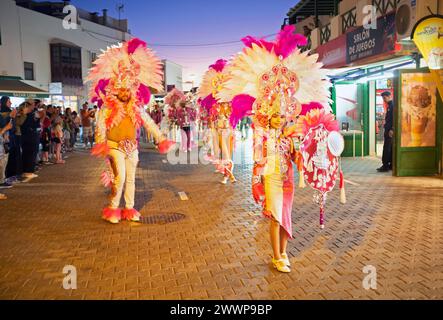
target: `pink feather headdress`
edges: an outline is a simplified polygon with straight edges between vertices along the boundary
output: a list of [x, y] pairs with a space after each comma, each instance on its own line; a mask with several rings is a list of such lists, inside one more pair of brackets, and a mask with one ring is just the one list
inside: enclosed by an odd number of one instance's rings
[[227, 60], [219, 59], [214, 64], [210, 65], [208, 71], [204, 74], [201, 85], [197, 94], [200, 100], [200, 105], [209, 112], [219, 101], [216, 97], [218, 92], [222, 89], [223, 83], [227, 80], [227, 76], [224, 71], [227, 64]]
[[175, 88], [169, 92], [166, 96], [165, 99], [165, 103], [171, 106], [175, 106], [181, 102], [182, 101], [186, 101], [186, 97], [184, 93], [181, 91]]
[[148, 48], [146, 43], [138, 38], [134, 38], [127, 42], [114, 46], [110, 47], [100, 55], [89, 72], [86, 81], [91, 83], [90, 98], [94, 102], [100, 107], [105, 103], [108, 97], [114, 96], [120, 88], [126, 88], [131, 90], [131, 94], [137, 106], [141, 106], [149, 103], [151, 96], [151, 88], [158, 91], [162, 90], [163, 71], [160, 59], [156, 57], [152, 50]]
[[322, 64], [318, 62], [318, 55], [309, 55], [309, 52], [301, 52], [297, 47], [306, 45], [307, 41], [305, 37], [294, 33], [294, 26], [285, 26], [279, 33], [274, 41], [269, 41], [248, 36], [242, 39], [245, 46], [243, 50], [231, 60], [230, 64], [226, 68], [226, 73], [232, 75], [223, 85], [216, 98], [225, 101], [232, 101], [233, 109], [230, 120], [234, 127], [243, 116], [253, 113], [262, 120], [276, 112], [280, 112], [293, 120], [301, 113], [315, 107], [310, 102], [317, 101], [329, 111], [330, 83], [327, 79], [327, 70], [321, 69]]

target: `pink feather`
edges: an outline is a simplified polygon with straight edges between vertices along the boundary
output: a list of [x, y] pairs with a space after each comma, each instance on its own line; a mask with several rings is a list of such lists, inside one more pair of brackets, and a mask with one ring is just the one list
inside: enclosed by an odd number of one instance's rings
[[283, 28], [279, 33], [276, 38], [275, 47], [275, 53], [280, 56], [280, 54], [284, 58], [288, 57], [298, 46], [305, 46], [307, 43], [307, 38], [299, 34], [295, 34], [295, 25], [288, 25]]
[[100, 96], [100, 93], [106, 94], [106, 88], [109, 84], [110, 83], [110, 79], [100, 79], [98, 82], [97, 86], [95, 88], [95, 93], [98, 95], [96, 96]]
[[139, 101], [143, 104], [148, 104], [150, 100], [151, 96], [150, 90], [148, 89], [150, 88], [143, 84], [140, 84], [140, 85], [137, 92], [137, 97]]
[[212, 65], [208, 67], [211, 68], [218, 72], [222, 72], [225, 67], [226, 66], [228, 61], [224, 59], [218, 59], [215, 64], [212, 64]]
[[203, 107], [209, 112], [213, 106], [217, 103], [217, 101], [213, 96], [211, 93], [210, 95], [209, 95], [200, 102], [201, 106]]
[[265, 48], [267, 51], [272, 52], [273, 48], [274, 48], [275, 44], [271, 42], [269, 42], [263, 39], [258, 39], [251, 36], [247, 36], [240, 40], [247, 46], [247, 47], [252, 48], [252, 45], [255, 44], [260, 47]]
[[233, 128], [234, 127], [235, 127], [242, 118], [247, 115], [252, 111], [253, 105], [256, 99], [253, 97], [249, 95], [245, 94], [241, 94], [234, 97], [231, 104], [232, 106], [232, 112], [230, 118], [230, 122]]
[[323, 105], [317, 102], [311, 102], [307, 104], [302, 104], [302, 110], [300, 113], [301, 116], [303, 116], [310, 112], [311, 110], [316, 109], [324, 109]]
[[137, 38], [134, 38], [127, 42], [128, 52], [129, 54], [133, 54], [139, 46], [146, 47], [147, 47], [147, 43]]
[[303, 46], [307, 45], [307, 40], [304, 36], [299, 34], [295, 34], [295, 28], [292, 24], [284, 27], [277, 36], [275, 42], [270, 42], [263, 39], [258, 39], [251, 36], [247, 36], [242, 39], [242, 41], [247, 47], [252, 48], [252, 45], [255, 44], [265, 49], [270, 52], [274, 49], [275, 54], [284, 58], [288, 57], [298, 46]]

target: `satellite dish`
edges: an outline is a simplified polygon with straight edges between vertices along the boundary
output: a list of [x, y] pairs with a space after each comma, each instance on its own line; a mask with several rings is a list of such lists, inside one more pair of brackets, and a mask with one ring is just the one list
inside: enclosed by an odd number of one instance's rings
[[412, 13], [411, 12], [411, 7], [406, 4], [402, 4], [398, 7], [395, 19], [395, 23], [397, 31], [397, 33], [401, 36], [406, 36], [408, 32], [410, 29]]

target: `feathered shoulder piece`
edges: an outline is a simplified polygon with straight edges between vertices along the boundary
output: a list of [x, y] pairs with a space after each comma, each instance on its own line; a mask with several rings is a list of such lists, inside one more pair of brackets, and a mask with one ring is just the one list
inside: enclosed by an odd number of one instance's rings
[[161, 61], [147, 45], [144, 41], [135, 38], [127, 42], [110, 47], [105, 51], [94, 61], [94, 65], [90, 70], [86, 80], [91, 83], [90, 97], [92, 101], [97, 103], [100, 108], [103, 105], [109, 96], [115, 96], [119, 89], [123, 88], [130, 89], [132, 98], [136, 106], [141, 106], [149, 103], [151, 94], [150, 88], [160, 91], [162, 90], [163, 70]]
[[301, 111], [302, 105], [315, 102], [328, 106], [330, 94], [329, 89], [331, 85], [326, 76], [326, 70], [322, 69], [322, 64], [318, 62], [318, 54], [311, 55], [307, 52], [301, 52], [297, 47], [306, 45], [306, 38], [298, 34], [294, 34], [295, 26], [286, 26], [277, 36], [275, 41], [271, 42], [249, 36], [242, 39], [245, 45], [243, 51], [234, 57], [225, 70], [230, 75], [217, 95], [218, 99], [232, 101], [233, 115], [230, 123], [234, 125], [246, 114], [253, 111], [255, 115], [262, 114], [260, 118], [269, 117], [274, 113], [279, 112], [290, 118], [295, 118]]
[[181, 91], [175, 88], [169, 92], [166, 96], [165, 99], [165, 103], [172, 107], [177, 106], [182, 101], [186, 101], [186, 97], [184, 93]]
[[216, 98], [218, 93], [222, 88], [224, 83], [228, 78], [228, 77], [225, 71], [227, 63], [227, 60], [219, 59], [213, 65], [209, 66], [209, 68], [204, 75], [202, 81], [201, 85], [198, 91], [197, 95], [201, 100], [200, 105], [208, 111], [220, 100]]

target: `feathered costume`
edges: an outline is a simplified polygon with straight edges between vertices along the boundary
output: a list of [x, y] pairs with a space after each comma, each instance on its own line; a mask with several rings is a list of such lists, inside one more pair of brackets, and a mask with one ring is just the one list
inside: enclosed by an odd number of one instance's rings
[[[143, 106], [149, 103], [151, 97], [150, 88], [161, 91], [162, 87], [162, 66], [160, 61], [148, 47], [145, 42], [135, 38], [125, 43], [110, 47], [99, 56], [90, 71], [87, 80], [91, 85], [90, 97], [92, 101], [96, 103], [100, 109], [97, 116], [96, 144], [92, 151], [92, 155], [105, 157], [109, 166], [109, 170], [102, 174], [102, 180], [105, 185], [111, 187], [110, 205], [103, 210], [103, 218], [112, 223], [118, 223], [122, 218], [133, 221], [139, 221], [141, 215], [134, 209], [135, 175], [138, 159], [138, 132], [142, 126], [154, 136], [159, 144], [159, 152], [166, 153], [173, 144], [162, 137], [159, 129], [145, 110]], [[124, 189], [125, 206], [124, 210], [119, 209], [120, 199]]]
[[321, 69], [322, 64], [318, 62], [318, 55], [309, 55], [307, 51], [302, 53], [297, 47], [306, 45], [306, 39], [302, 36], [294, 33], [294, 26], [286, 26], [277, 36], [274, 42], [248, 37], [242, 39], [246, 47], [229, 64], [226, 71], [230, 76], [218, 93], [217, 98], [226, 101], [232, 101], [232, 113], [230, 119], [231, 125], [235, 126], [247, 113], [253, 113], [254, 141], [254, 163], [252, 185], [254, 199], [263, 205], [263, 214], [277, 221], [292, 239], [292, 230], [291, 215], [294, 189], [293, 172], [293, 162], [301, 163], [300, 153], [296, 151], [294, 142], [292, 138], [301, 133], [297, 126], [287, 126], [280, 130], [270, 128], [270, 121], [272, 117], [281, 115], [285, 116], [287, 123], [297, 122], [297, 118], [303, 109], [307, 109], [311, 102], [316, 102], [324, 107], [329, 112], [330, 83], [326, 77], [326, 71]]
[[228, 178], [232, 182], [237, 182], [233, 173], [234, 164], [232, 159], [235, 145], [235, 127], [230, 124], [229, 119], [232, 113], [232, 108], [230, 103], [230, 99], [221, 99], [217, 96], [223, 87], [225, 82], [229, 79], [229, 75], [226, 71], [227, 60], [220, 59], [214, 64], [210, 66], [208, 71], [204, 74], [201, 85], [198, 92], [198, 96], [201, 100], [200, 105], [206, 112], [208, 116], [208, 122], [211, 129], [212, 141], [212, 161], [216, 166], [216, 170], [224, 175], [223, 184], [227, 184]]

